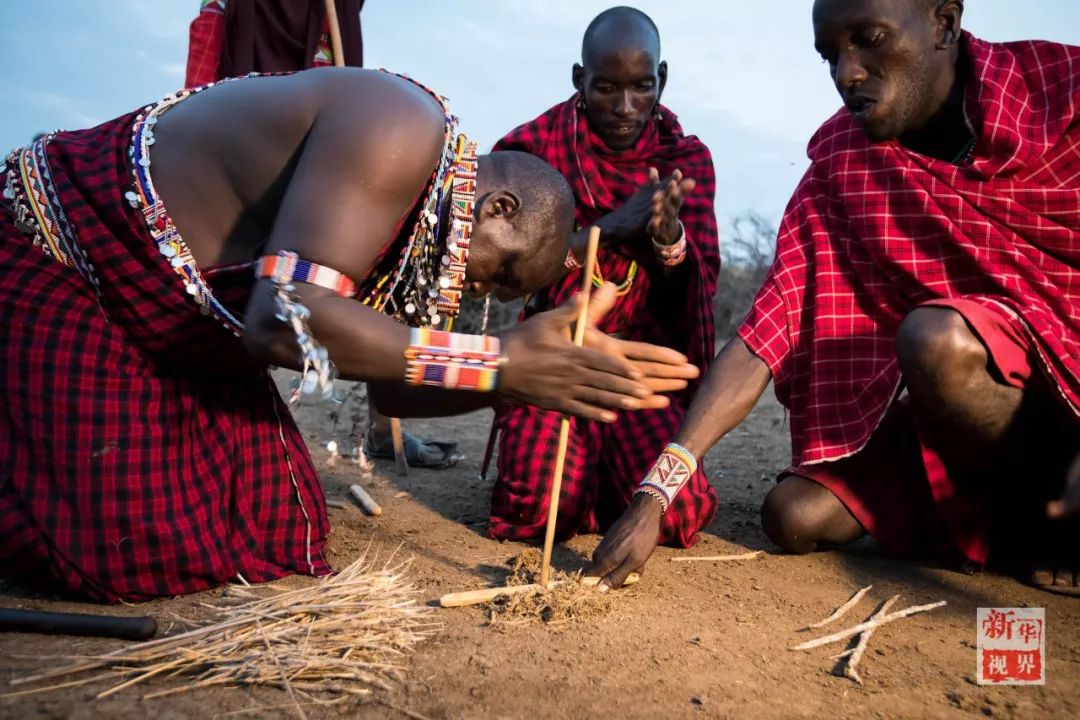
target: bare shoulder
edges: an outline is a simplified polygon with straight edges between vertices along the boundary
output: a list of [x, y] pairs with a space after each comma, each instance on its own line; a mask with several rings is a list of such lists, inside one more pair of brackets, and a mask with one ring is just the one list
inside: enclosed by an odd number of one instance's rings
[[309, 73], [318, 84], [318, 107], [309, 142], [313, 144], [330, 143], [364, 175], [365, 184], [380, 184], [388, 193], [399, 189], [412, 194], [426, 182], [439, 158], [445, 143], [445, 124], [442, 107], [430, 94], [412, 82], [388, 73], [368, 70], [329, 68]]

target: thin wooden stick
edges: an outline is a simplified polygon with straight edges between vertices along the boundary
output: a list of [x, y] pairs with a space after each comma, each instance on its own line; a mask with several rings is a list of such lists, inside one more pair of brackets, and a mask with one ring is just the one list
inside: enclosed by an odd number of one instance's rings
[[[871, 636], [876, 628], [870, 628], [860, 634], [858, 643], [851, 653], [850, 657], [844, 666], [843, 673], [844, 677], [852, 680], [862, 686], [862, 680], [857, 670], [857, 666], [865, 651]], [[897, 594], [885, 601], [870, 619], [879, 620], [887, 614], [890, 607], [901, 597]]]
[[857, 591], [850, 599], [840, 606], [830, 615], [824, 619], [801, 629], [800, 632], [823, 627], [832, 623], [838, 620], [842, 617], [853, 607], [871, 590], [873, 586], [869, 585]]
[[[553, 547], [564, 466], [568, 443], [570, 426], [570, 419], [564, 416], [561, 421], [560, 432], [552, 485], [549, 500], [549, 507], [540, 574], [540, 585], [546, 587], [550, 580], [550, 561]], [[576, 346], [582, 346], [586, 327], [589, 301], [601, 230], [594, 225], [589, 232], [586, 260], [583, 272], [581, 299], [573, 341]]]
[[405, 452], [402, 426], [399, 418], [390, 418], [391, 435], [395, 460], [395, 469], [398, 475], [404, 476], [408, 476], [409, 472], [409, 467], [407, 458]]
[[756, 551], [743, 554], [710, 556], [678, 556], [670, 558], [672, 562], [723, 562], [748, 560], [756, 558], [764, 554], [763, 551]]
[[933, 610], [946, 605], [947, 600], [919, 606], [913, 606], [882, 617], [876, 620], [870, 620], [834, 634], [815, 639], [790, 648], [794, 651], [811, 649], [842, 640], [870, 629], [875, 629], [880, 626], [912, 615]]
[[[489, 588], [445, 594], [439, 599], [440, 606], [445, 608], [469, 606], [491, 601], [501, 596], [510, 596], [542, 590], [543, 586], [537, 582], [523, 585]], [[582, 584], [591, 587], [599, 585], [600, 577], [589, 576], [582, 578]], [[632, 585], [639, 581], [640, 575], [636, 572], [630, 574], [624, 582], [624, 586]], [[549, 588], [561, 584], [565, 581], [558, 581], [548, 584]]]
[[340, 500], [334, 499], [326, 499], [325, 503], [327, 507], [337, 509], [344, 509], [346, 506], [345, 502]]
[[334, 65], [338, 67], [345, 66], [343, 46], [340, 27], [337, 13], [335, 0], [325, 0], [325, 9], [328, 22], [328, 26], [333, 56]]

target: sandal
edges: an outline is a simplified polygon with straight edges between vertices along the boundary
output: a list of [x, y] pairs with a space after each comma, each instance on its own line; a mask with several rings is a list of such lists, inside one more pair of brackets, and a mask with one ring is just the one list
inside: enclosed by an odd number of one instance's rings
[[[402, 437], [406, 460], [410, 467], [440, 469], [453, 467], [465, 456], [457, 450], [458, 443], [450, 443], [420, 439], [403, 430]], [[395, 460], [392, 437], [388, 434], [381, 442], [373, 438], [370, 428], [366, 435], [363, 448], [365, 456], [371, 459]]]

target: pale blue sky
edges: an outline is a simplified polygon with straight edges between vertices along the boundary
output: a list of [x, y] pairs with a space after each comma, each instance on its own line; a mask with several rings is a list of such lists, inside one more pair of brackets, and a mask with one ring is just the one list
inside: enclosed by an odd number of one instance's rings
[[[678, 113], [688, 131], [698, 134], [713, 150], [718, 179], [717, 209], [722, 221], [749, 208], [777, 220], [805, 165], [805, 145], [812, 131], [840, 105], [825, 68], [813, 50], [809, 0], [734, 1], [730, 0], [643, 0], [633, 4], [651, 15], [659, 26], [671, 74], [664, 101]], [[59, 127], [70, 129], [92, 125], [160, 97], [182, 85], [189, 23], [198, 9], [199, 0], [0, 0], [0, 148], [24, 144], [35, 132]], [[486, 148], [507, 130], [570, 95], [570, 66], [579, 56], [581, 34], [592, 16], [614, 3], [588, 0], [368, 0], [363, 15], [366, 65], [405, 72], [448, 96], [465, 129]], [[964, 26], [990, 40], [1038, 38], [1080, 44], [1080, 3], [1076, 0], [971, 0]]]

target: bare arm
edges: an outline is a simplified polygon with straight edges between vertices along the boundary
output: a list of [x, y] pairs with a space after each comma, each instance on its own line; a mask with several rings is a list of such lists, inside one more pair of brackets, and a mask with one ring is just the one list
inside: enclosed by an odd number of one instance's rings
[[[686, 448], [699, 460], [716, 442], [742, 422], [755, 405], [767, 386], [771, 376], [767, 365], [753, 354], [738, 337], [727, 343], [715, 359], [695, 397], [675, 441]], [[660, 529], [661, 507], [650, 495], [636, 495], [623, 515], [609, 530], [593, 555], [593, 562], [586, 574], [601, 577], [606, 587], [620, 587], [630, 573], [643, 567], [655, 549]]]

